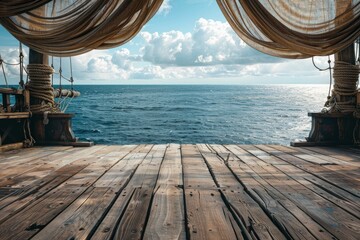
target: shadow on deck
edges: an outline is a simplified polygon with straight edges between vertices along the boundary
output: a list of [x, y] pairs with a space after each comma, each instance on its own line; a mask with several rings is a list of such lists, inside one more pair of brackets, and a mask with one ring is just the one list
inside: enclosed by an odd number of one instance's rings
[[274, 145], [187, 145], [170, 144], [158, 145], [95, 146], [90, 148], [54, 147], [40, 147], [0, 153], [0, 239], [209, 239], [357, 239], [360, 235], [360, 150], [349, 148], [296, 148]]

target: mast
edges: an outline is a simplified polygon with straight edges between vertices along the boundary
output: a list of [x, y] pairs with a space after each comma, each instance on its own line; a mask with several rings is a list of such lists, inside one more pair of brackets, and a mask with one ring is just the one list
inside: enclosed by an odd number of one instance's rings
[[[351, 64], [351, 65], [355, 65], [356, 60], [354, 43], [351, 44], [351, 45], [335, 54], [335, 61], [339, 61]], [[340, 15], [345, 11], [347, 7], [351, 6], [351, 0], [340, 0], [336, 1], [336, 15]], [[355, 106], [356, 105], [356, 101], [355, 100], [356, 96], [341, 96], [339, 100], [344, 102], [349, 101], [353, 101]], [[355, 83], [351, 86], [353, 86], [353, 91], [355, 92], [357, 91], [356, 87], [356, 83]], [[335, 77], [334, 80], [334, 86], [337, 82], [336, 78]], [[334, 71], [334, 75], [335, 75], [337, 70], [335, 67]]]
[[40, 53], [30, 48], [29, 51], [29, 64], [44, 64], [48, 65], [49, 64], [48, 57], [47, 55]]
[[[360, 105], [359, 99], [360, 101], [357, 85], [359, 71], [356, 65], [355, 48], [355, 44], [353, 43], [335, 54], [335, 64], [333, 70], [333, 75], [334, 79], [332, 96], [326, 104], [327, 107], [329, 107], [328, 103], [331, 102], [329, 111], [318, 113], [308, 113], [312, 118], [312, 128], [307, 139], [307, 142], [292, 142], [291, 146], [311, 146], [315, 145], [352, 144], [359, 144], [360, 134], [360, 117], [357, 111], [357, 105]], [[338, 16], [345, 12], [346, 8], [351, 6], [351, 0], [338, 0], [336, 3], [336, 13]], [[340, 22], [335, 23], [340, 25]]]

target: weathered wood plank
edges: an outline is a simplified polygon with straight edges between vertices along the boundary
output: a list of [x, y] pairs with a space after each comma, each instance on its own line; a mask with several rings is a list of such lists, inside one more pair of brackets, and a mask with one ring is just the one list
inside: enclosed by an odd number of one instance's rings
[[350, 165], [360, 166], [360, 158], [359, 154], [360, 152], [355, 152], [348, 149], [350, 148], [338, 148], [320, 147], [304, 147], [306, 148], [301, 148], [315, 153], [320, 154], [323, 156], [330, 156], [331, 158], [335, 158], [347, 163], [352, 164]]
[[[262, 171], [263, 177], [268, 183], [277, 188], [300, 208], [335, 236], [339, 238], [345, 237], [348, 239], [356, 239], [356, 237], [360, 232], [360, 228], [353, 227], [353, 223], [357, 221], [356, 217], [349, 214], [342, 209], [311, 191], [307, 188], [286, 175], [270, 164], [265, 164], [261, 166], [264, 171]], [[245, 149], [253, 154], [258, 158], [260, 162], [263, 157], [272, 158], [264, 153], [258, 155], [255, 153], [256, 149], [254, 146], [241, 146], [242, 149]]]
[[328, 169], [338, 173], [342, 173], [348, 177], [349, 177], [357, 181], [360, 181], [360, 164], [356, 164], [337, 159], [327, 155], [324, 155], [313, 152], [306, 149], [301, 148], [297, 148], [287, 147], [288, 153], [289, 153], [299, 158], [304, 159], [314, 158], [318, 159], [322, 159], [328, 162], [329, 163], [320, 164], [318, 164], [322, 166], [326, 169]]
[[[3, 239], [26, 239], [34, 235], [43, 228], [74, 201], [85, 192], [90, 195], [94, 188], [90, 186], [109, 169], [121, 159], [113, 158], [106, 161], [95, 161], [91, 164], [73, 176], [50, 192], [41, 197], [38, 201], [32, 203], [25, 208], [20, 212], [11, 217], [1, 224], [0, 225], [0, 234], [7, 237]], [[101, 156], [91, 156], [95, 160], [99, 160]], [[30, 231], [25, 229], [32, 229]]]
[[[114, 201], [119, 195], [121, 191], [130, 179], [138, 164], [132, 164], [127, 161], [123, 161], [126, 156], [130, 154], [133, 147], [129, 148], [115, 149], [105, 156], [104, 161], [108, 161], [112, 158], [117, 159], [122, 159], [112, 167], [93, 185], [94, 189], [86, 199], [80, 198], [73, 203], [36, 235], [32, 239], [48, 239], [48, 235], [56, 239], [85, 239], [93, 230], [101, 219], [106, 213], [108, 209]], [[109, 178], [106, 175], [114, 176], [114, 172], [120, 172], [121, 178], [116, 178], [112, 181], [108, 181]]]
[[257, 201], [261, 205], [264, 210], [269, 212], [280, 227], [286, 229], [293, 239], [313, 239], [314, 237], [317, 239], [332, 239], [335, 237], [321, 226], [291, 201], [287, 197], [281, 190], [271, 185], [265, 178], [268, 174], [262, 167], [262, 165], [258, 159], [249, 153], [234, 145], [226, 145], [227, 150], [219, 150], [225, 152], [228, 150], [231, 153], [228, 159], [227, 164], [238, 178], [246, 187], [248, 191]]
[[[90, 155], [94, 151], [96, 151], [100, 148], [98, 147], [87, 149], [82, 149], [82, 150], [75, 148], [68, 149], [64, 151], [60, 151], [50, 155], [39, 158], [29, 164], [23, 164], [14, 169], [8, 169], [6, 178], [0, 179], [0, 187], [5, 187], [3, 186], [18, 188], [23, 188], [31, 184], [37, 180], [49, 174], [55, 170], [71, 162], [83, 157]], [[103, 146], [99, 147], [103, 149]]]
[[[310, 164], [304, 161], [297, 157], [287, 162], [294, 165], [300, 168], [305, 171], [310, 173], [322, 179], [347, 191], [357, 197], [360, 197], [360, 181], [354, 181], [354, 179], [347, 176], [345, 172], [339, 172], [333, 171], [328, 169], [323, 166], [321, 166], [314, 164]], [[270, 147], [285, 153], [292, 155], [296, 157], [296, 155], [293, 155], [293, 150], [283, 146], [271, 145]]]
[[215, 183], [201, 155], [196, 146], [190, 145], [182, 145], [181, 147], [184, 176], [185, 199], [186, 205], [187, 229], [190, 239], [242, 239], [241, 231], [231, 213], [226, 205], [223, 201]]
[[144, 235], [144, 239], [186, 239], [184, 205], [183, 194], [184, 196], [183, 188], [182, 171], [181, 158], [180, 145], [176, 144], [171, 144], [166, 151], [161, 167], [156, 185], [156, 186], [148, 222], [147, 223]]
[[[353, 195], [336, 186], [329, 183], [309, 173], [305, 172], [291, 164], [280, 164], [274, 166], [277, 168], [315, 193], [330, 201], [351, 214], [355, 216], [360, 216], [360, 199]], [[273, 155], [281, 159], [291, 161], [295, 157], [291, 155], [282, 152], [280, 153], [276, 150], [267, 146], [259, 145], [257, 147], [265, 152]], [[262, 158], [262, 160], [267, 161], [267, 160]]]
[[157, 145], [150, 150], [147, 154], [143, 155], [141, 160], [132, 159], [132, 161], [136, 161], [139, 165], [129, 182], [121, 193], [120, 197], [115, 201], [109, 212], [102, 221], [92, 237], [92, 239], [124, 239], [141, 238], [146, 222], [146, 217], [149, 207], [159, 171], [167, 146], [165, 145]]
[[256, 201], [249, 196], [239, 181], [235, 177], [223, 161], [205, 145], [198, 145], [197, 145], [218, 187], [220, 187], [222, 192], [221, 193], [234, 210], [238, 217], [238, 219], [241, 219], [244, 227], [243, 231], [248, 231], [248, 234], [252, 236], [256, 236], [261, 239], [285, 239], [285, 236], [271, 220], [261, 208]]
[[143, 163], [138, 168], [133, 177], [126, 188], [126, 190], [130, 190], [135, 189], [134, 194], [129, 203], [117, 227], [114, 232], [114, 239], [140, 239], [144, 233], [147, 219], [150, 208], [154, 190], [158, 177], [160, 169], [167, 147], [166, 145], [156, 145], [150, 153], [146, 157]]

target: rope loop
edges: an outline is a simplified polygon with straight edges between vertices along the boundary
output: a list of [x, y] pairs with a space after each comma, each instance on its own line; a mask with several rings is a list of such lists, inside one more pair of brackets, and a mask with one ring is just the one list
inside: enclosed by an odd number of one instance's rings
[[359, 65], [354, 65], [346, 62], [340, 61], [335, 61], [335, 64], [333, 68], [334, 85], [331, 96], [325, 104], [326, 109], [323, 109], [323, 112], [331, 112], [354, 113], [356, 110], [356, 97], [359, 77], [360, 71]]
[[38, 113], [49, 112], [60, 112], [58, 107], [54, 100], [54, 90], [51, 84], [51, 77], [54, 72], [53, 68], [47, 65], [41, 64], [29, 64], [27, 67], [28, 75], [30, 80], [27, 84], [27, 87], [31, 92], [32, 103], [30, 107], [32, 112]]

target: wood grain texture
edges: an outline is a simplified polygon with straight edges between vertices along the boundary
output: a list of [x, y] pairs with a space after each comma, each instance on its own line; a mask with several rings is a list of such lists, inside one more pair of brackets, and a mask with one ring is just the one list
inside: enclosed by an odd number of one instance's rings
[[178, 144], [170, 144], [166, 151], [161, 167], [156, 185], [152, 204], [148, 222], [145, 230], [144, 237], [146, 239], [186, 239], [184, 206], [183, 195], [183, 188], [182, 171], [180, 145]]
[[154, 145], [96, 146], [85, 149], [66, 147], [38, 147], [0, 153], [0, 239], [137, 239], [334, 239], [357, 239], [360, 234], [360, 199], [359, 195], [360, 150], [353, 148], [295, 148], [273, 145], [166, 144]]
[[243, 231], [247, 231], [249, 235], [257, 236], [261, 239], [285, 239], [284, 234], [279, 230], [254, 199], [251, 198], [240, 183], [226, 165], [225, 162], [214, 153], [205, 145], [198, 145], [199, 148], [217, 185], [221, 188], [221, 192], [226, 201], [231, 207], [236, 215], [242, 220], [244, 227]]
[[184, 182], [186, 209], [186, 214], [188, 222], [188, 233], [191, 239], [242, 239], [241, 231], [231, 213], [221, 197], [221, 195], [216, 184], [213, 179], [201, 154], [195, 145], [183, 145], [181, 149], [184, 168]]
[[[322, 226], [326, 228], [329, 232], [338, 238], [345, 236], [349, 239], [356, 239], [356, 237], [359, 233], [360, 227], [354, 227], [353, 223], [356, 217], [350, 215], [334, 204], [326, 200], [321, 196], [313, 192], [278, 169], [270, 164], [263, 163], [261, 172], [265, 173], [264, 178], [267, 182], [276, 187], [300, 208], [310, 216]], [[251, 151], [260, 161], [264, 155], [268, 159], [273, 157], [264, 152], [259, 154], [254, 153], [254, 151], [259, 151], [253, 146], [241, 146], [241, 148]], [[295, 173], [299, 175], [299, 172]]]

